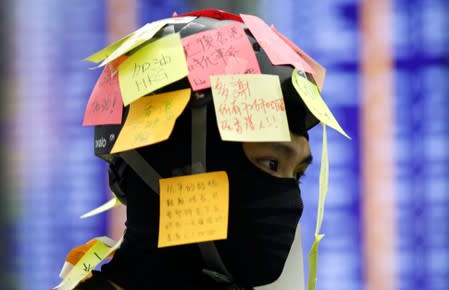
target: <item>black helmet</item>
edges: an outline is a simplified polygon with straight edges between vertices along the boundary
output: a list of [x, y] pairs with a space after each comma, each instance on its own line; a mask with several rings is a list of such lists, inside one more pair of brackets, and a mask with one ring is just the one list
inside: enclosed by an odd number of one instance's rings
[[[308, 130], [313, 127], [319, 122], [313, 114], [306, 107], [292, 84], [291, 79], [292, 72], [294, 68], [290, 65], [273, 65], [266, 53], [248, 28], [239, 16], [226, 12], [218, 10], [203, 10], [181, 15], [178, 16], [195, 16], [195, 19], [187, 23], [177, 23], [165, 25], [151, 40], [157, 39], [173, 33], [179, 33], [182, 38], [204, 31], [214, 29], [234, 23], [241, 23], [241, 27], [245, 30], [247, 36], [252, 46], [259, 65], [261, 73], [279, 76], [287, 114], [289, 129], [294, 133], [302, 135], [306, 135]], [[128, 107], [125, 107], [121, 124], [117, 125], [95, 125], [94, 149], [96, 155], [108, 161], [113, 161], [114, 159], [110, 153], [120, 131], [126, 121]], [[203, 90], [192, 93], [192, 98], [188, 107], [205, 105], [212, 100], [210, 87]], [[154, 94], [190, 87], [187, 77], [151, 93]], [[310, 73], [306, 72], [308, 80], [315, 84], [314, 77]], [[130, 55], [139, 49], [139, 46], [128, 53]], [[306, 54], [305, 56], [309, 61], [310, 59]]]
[[[158, 193], [158, 181], [160, 177], [168, 177], [206, 171], [223, 170], [229, 173], [230, 189], [228, 243], [221, 241], [216, 242], [220, 253], [225, 253], [223, 260], [231, 269], [237, 280], [245, 285], [255, 286], [272, 282], [279, 276], [292, 242], [299, 217], [302, 212], [302, 204], [296, 180], [279, 180], [273, 176], [252, 170], [245, 159], [241, 146], [236, 142], [222, 142], [214, 109], [212, 90], [208, 87], [200, 90], [193, 91], [186, 109], [178, 117], [173, 131], [168, 139], [157, 143], [112, 154], [111, 151], [127, 119], [129, 112], [129, 106], [124, 108], [121, 125], [95, 125], [95, 154], [108, 162], [111, 189], [122, 202], [128, 204], [127, 231], [128, 239], [136, 243], [143, 241], [145, 246], [152, 244], [157, 233], [157, 223], [159, 211], [156, 194], [148, 194], [148, 190]], [[278, 75], [283, 97], [289, 130], [295, 134], [308, 137], [307, 131], [319, 122], [305, 105], [292, 83], [291, 78], [294, 68], [291, 64], [274, 65], [261, 44], [245, 23], [240, 16], [217, 10], [205, 10], [177, 16], [161, 28], [148, 42], [177, 33], [183, 38], [202, 32], [237, 23], [243, 29], [256, 58], [261, 74]], [[177, 81], [151, 92], [151, 95], [164, 93], [192, 87], [187, 76]], [[258, 254], [273, 243], [277, 244], [265, 258]], [[251, 256], [256, 266], [244, 262], [240, 257], [246, 254]], [[303, 75], [311, 82], [316, 83], [310, 71], [303, 71]], [[195, 18], [185, 22], [175, 20], [181, 16], [190, 16]], [[139, 51], [140, 45], [127, 53], [130, 57]], [[254, 204], [249, 200], [254, 197], [265, 199]], [[277, 208], [267, 208], [267, 204], [275, 204]], [[277, 235], [272, 239], [264, 239], [269, 235]], [[281, 224], [282, 230], [272, 229]], [[250, 187], [257, 182], [257, 190]], [[251, 220], [251, 214], [257, 216], [256, 220]], [[218, 267], [217, 271], [223, 273], [223, 267]], [[273, 191], [279, 191], [278, 195], [273, 196]], [[264, 216], [268, 209], [271, 216]], [[287, 41], [278, 35], [280, 41]], [[274, 222], [270, 221], [274, 217], [278, 219]], [[267, 266], [257, 268], [258, 264]]]

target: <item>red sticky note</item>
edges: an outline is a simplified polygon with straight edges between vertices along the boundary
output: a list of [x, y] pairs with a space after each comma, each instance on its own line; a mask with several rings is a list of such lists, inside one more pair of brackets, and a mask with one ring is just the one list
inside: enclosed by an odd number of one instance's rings
[[229, 25], [195, 34], [187, 37], [182, 40], [189, 70], [188, 78], [193, 90], [195, 91], [211, 87], [209, 78], [211, 75], [226, 74], [260, 73], [259, 65], [251, 44], [243, 29], [240, 22]]
[[289, 64], [300, 70], [302, 70], [313, 74], [314, 72], [310, 65], [271, 29], [264, 21], [256, 16], [241, 14], [242, 19], [263, 49], [264, 49], [273, 65], [285, 65]]
[[126, 59], [126, 57], [122, 57], [107, 65], [98, 79], [89, 99], [84, 115], [83, 126], [96, 125], [116, 124], [120, 124], [122, 120], [123, 103], [119, 83], [117, 66]]

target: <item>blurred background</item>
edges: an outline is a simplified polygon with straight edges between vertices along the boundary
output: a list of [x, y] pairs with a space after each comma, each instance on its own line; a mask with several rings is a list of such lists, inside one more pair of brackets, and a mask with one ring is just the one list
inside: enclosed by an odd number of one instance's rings
[[[97, 236], [108, 235], [118, 239], [123, 221], [123, 208], [85, 220], [80, 220], [79, 216], [109, 199], [104, 163], [93, 156], [93, 129], [81, 126], [85, 105], [100, 71], [87, 70], [91, 65], [81, 60], [147, 22], [191, 10], [211, 7], [258, 15], [294, 41], [328, 70], [323, 96], [341, 124], [351, 137], [351, 142], [329, 129], [330, 186], [322, 232], [327, 236], [321, 241], [317, 289], [354, 290], [449, 290], [449, 2], [445, 0], [280, 0], [276, 1], [122, 0], [18, 0], [7, 2], [2, 0], [0, 20], [1, 127], [0, 234], [0, 289], [49, 289], [59, 282], [58, 274], [66, 254], [71, 248]], [[321, 130], [317, 128], [311, 132], [312, 150], [316, 160], [303, 181], [302, 190], [306, 208], [302, 220], [304, 252], [306, 257], [312, 243], [316, 216]]]

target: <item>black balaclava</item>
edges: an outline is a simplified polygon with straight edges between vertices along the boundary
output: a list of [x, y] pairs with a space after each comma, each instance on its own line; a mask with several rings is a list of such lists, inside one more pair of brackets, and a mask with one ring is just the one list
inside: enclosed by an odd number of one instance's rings
[[[222, 141], [219, 134], [212, 102], [209, 102], [207, 124], [207, 171], [225, 170], [230, 178], [228, 236], [226, 240], [216, 241], [217, 248], [226, 266], [239, 284], [248, 287], [264, 285], [273, 282], [280, 276], [292, 244], [299, 219], [302, 213], [303, 206], [297, 181], [291, 178], [278, 178], [264, 172], [251, 163], [243, 152], [242, 143]], [[102, 270], [111, 280], [130, 289], [142, 289], [142, 285], [159, 286], [151, 289], [197, 289], [195, 285], [203, 285], [207, 288], [210, 281], [200, 272], [205, 266], [196, 244], [157, 249], [159, 217], [159, 197], [129, 168], [125, 173], [123, 188], [126, 192], [127, 206], [127, 218], [124, 242], [110, 263], [103, 266]], [[174, 172], [190, 167], [191, 137], [191, 111], [187, 108], [178, 119], [171, 137], [166, 141], [143, 148], [137, 149], [162, 177], [172, 177]], [[305, 107], [292, 85], [290, 78], [293, 69], [288, 66], [272, 66], [264, 51], [249, 34], [251, 41], [263, 73], [280, 75], [290, 132], [308, 138], [307, 129], [316, 124], [316, 120]], [[167, 90], [177, 87], [188, 87], [188, 83], [184, 80]]]

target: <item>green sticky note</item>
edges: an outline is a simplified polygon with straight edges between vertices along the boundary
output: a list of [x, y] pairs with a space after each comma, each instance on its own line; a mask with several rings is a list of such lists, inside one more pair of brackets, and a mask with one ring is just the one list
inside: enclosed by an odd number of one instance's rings
[[299, 71], [295, 69], [292, 73], [292, 81], [293, 85], [297, 91], [307, 107], [310, 111], [318, 120], [341, 133], [341, 134], [350, 139], [346, 132], [342, 129], [338, 122], [324, 101], [316, 85], [311, 82], [299, 73]]
[[119, 67], [119, 81], [122, 94], [123, 100], [125, 106], [141, 97], [167, 85], [183, 78], [187, 76], [188, 72], [186, 60], [180, 36], [177, 32], [154, 41], [142, 47], [133, 54], [124, 62]]

